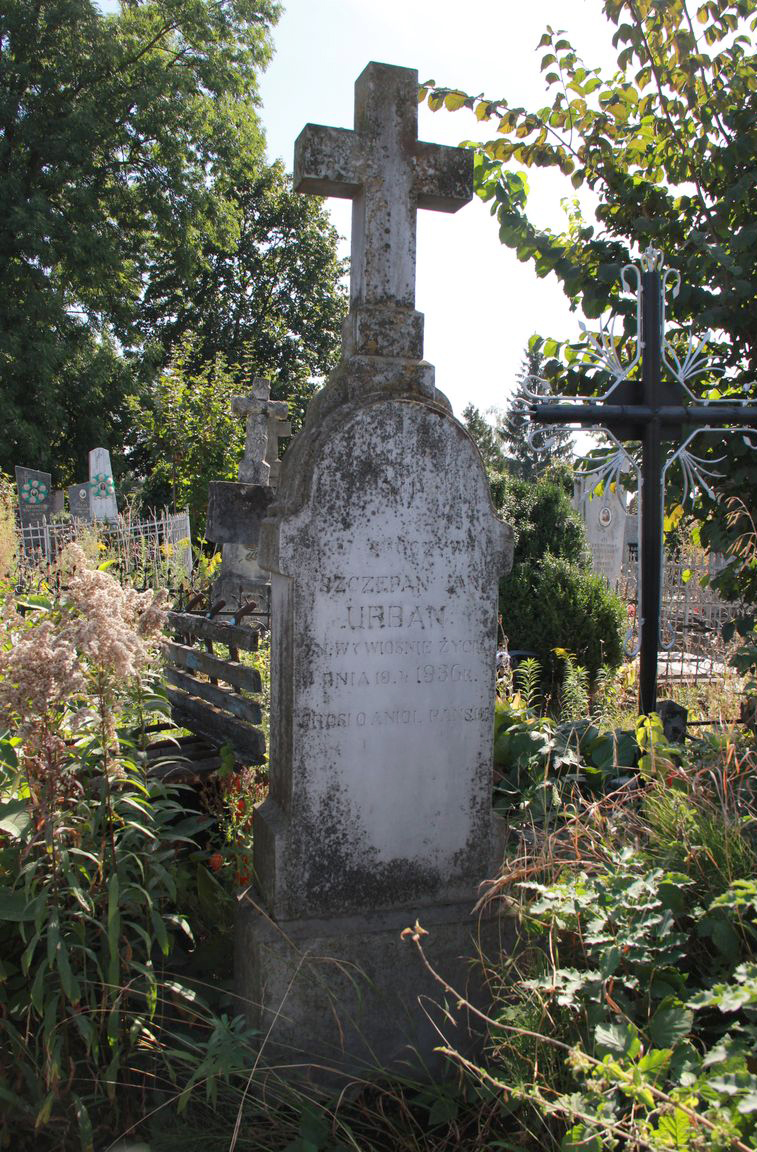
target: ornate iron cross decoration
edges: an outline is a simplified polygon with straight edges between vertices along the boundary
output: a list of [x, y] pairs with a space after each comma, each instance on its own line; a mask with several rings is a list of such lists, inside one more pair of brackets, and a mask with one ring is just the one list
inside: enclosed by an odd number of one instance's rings
[[[643, 254], [639, 265], [625, 265], [620, 282], [637, 296], [637, 336], [635, 357], [625, 366], [620, 362], [614, 337], [606, 328], [597, 337], [589, 336], [589, 356], [593, 363], [609, 372], [612, 382], [602, 396], [551, 397], [529, 390], [528, 412], [531, 420], [540, 424], [563, 424], [604, 430], [616, 444], [603, 465], [589, 473], [598, 482], [611, 483], [629, 466], [637, 471], [640, 491], [639, 578], [640, 599], [638, 617], [640, 664], [639, 710], [643, 715], [655, 710], [657, 702], [657, 666], [660, 643], [660, 618], [664, 555], [664, 500], [666, 476], [673, 463], [679, 461], [684, 477], [684, 495], [698, 487], [714, 495], [706, 477], [715, 475], [703, 467], [704, 462], [688, 450], [694, 437], [706, 432], [735, 433], [747, 427], [757, 427], [757, 407], [745, 401], [697, 396], [689, 385], [709, 368], [703, 352], [709, 333], [696, 344], [691, 339], [682, 358], [666, 337], [665, 296], [669, 286], [675, 297], [680, 289], [680, 273], [669, 268], [663, 272], [664, 255], [650, 246]], [[641, 441], [641, 465], [637, 464], [622, 445], [623, 441]], [[640, 374], [633, 371], [641, 364]]]

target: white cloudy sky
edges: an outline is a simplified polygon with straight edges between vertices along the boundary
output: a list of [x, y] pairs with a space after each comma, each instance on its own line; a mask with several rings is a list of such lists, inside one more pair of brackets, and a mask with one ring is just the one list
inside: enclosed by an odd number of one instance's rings
[[[277, 54], [262, 81], [263, 111], [271, 158], [280, 157], [291, 168], [294, 140], [306, 122], [352, 127], [354, 80], [370, 59], [418, 69], [419, 77], [493, 97], [506, 96], [511, 104], [533, 105], [546, 100], [536, 47], [546, 24], [565, 30], [587, 65], [612, 61], [611, 29], [601, 14], [601, 0], [531, 0], [530, 4], [506, 0], [472, 3], [459, 0], [285, 0], [285, 12], [274, 34]], [[483, 410], [506, 403], [529, 336], [535, 331], [563, 338], [578, 335], [578, 317], [570, 313], [555, 278], [541, 280], [501, 244], [487, 207], [477, 200], [455, 215], [419, 212], [417, 306], [426, 316], [426, 356], [437, 368], [437, 381], [458, 414], [469, 400]], [[568, 181], [554, 173], [532, 169], [530, 203], [539, 222], [560, 228], [564, 219], [561, 198], [574, 195]], [[431, 113], [424, 104], [420, 113], [420, 138], [453, 145], [482, 131], [470, 113]], [[349, 237], [350, 202], [330, 200], [330, 211], [341, 234]]]

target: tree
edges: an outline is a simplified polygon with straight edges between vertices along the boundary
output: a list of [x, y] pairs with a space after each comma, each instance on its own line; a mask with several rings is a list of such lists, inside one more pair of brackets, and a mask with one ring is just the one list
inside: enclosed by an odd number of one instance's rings
[[[341, 327], [346, 311], [346, 292], [341, 285], [346, 263], [337, 257], [338, 236], [320, 199], [295, 193], [280, 162], [264, 168], [252, 180], [229, 192], [237, 215], [237, 233], [232, 247], [209, 237], [202, 245], [201, 258], [191, 291], [169, 265], [153, 278], [138, 320], [144, 339], [157, 345], [166, 361], [191, 337], [192, 367], [199, 367], [221, 355], [230, 366], [251, 365], [256, 375], [273, 378], [272, 397], [289, 400], [295, 430], [299, 427], [314, 387], [312, 378], [323, 376], [335, 365], [341, 342]], [[240, 391], [246, 390], [240, 373]]]
[[[516, 472], [524, 478], [533, 479], [555, 460], [572, 458], [572, 439], [568, 430], [561, 427], [546, 428], [532, 423], [527, 414], [530, 393], [541, 394], [549, 390], [543, 379], [543, 357], [536, 342], [527, 349], [516, 387], [511, 395], [508, 407], [499, 422], [499, 432], [512, 457]], [[538, 440], [535, 447], [530, 441], [529, 434], [537, 430]]]
[[139, 450], [147, 479], [140, 494], [143, 505], [155, 507], [169, 504], [175, 509], [189, 509], [194, 534], [203, 534], [208, 502], [208, 484], [210, 480], [236, 480], [238, 463], [244, 449], [245, 421], [231, 413], [231, 398], [242, 390], [237, 374], [229, 368], [221, 352], [200, 367], [193, 367], [196, 358], [192, 340], [187, 338], [177, 349], [173, 360], [161, 373], [155, 387], [151, 406], [145, 409], [132, 400], [133, 436]]
[[497, 431], [473, 404], [469, 403], [462, 412], [462, 421], [466, 429], [478, 448], [487, 474], [493, 504], [496, 509], [500, 508], [504, 495], [504, 489], [507, 466], [507, 461], [501, 447], [500, 438]]
[[[755, 0], [706, 0], [695, 9], [684, 0], [604, 0], [603, 10], [614, 29], [618, 71], [610, 75], [583, 62], [564, 33], [547, 29], [538, 47], [545, 49], [541, 64], [552, 102], [539, 109], [525, 109], [502, 99], [469, 96], [457, 89], [425, 88], [431, 107], [471, 108], [479, 120], [497, 119], [497, 137], [478, 148], [475, 168], [477, 193], [492, 204], [502, 242], [513, 248], [521, 260], [531, 260], [538, 275], [556, 274], [570, 300], [590, 318], [597, 318], [610, 306], [625, 319], [621, 345], [635, 338], [634, 304], [620, 298], [618, 275], [633, 245], [661, 248], [681, 275], [680, 293], [668, 303], [672, 317], [697, 338], [714, 331], [710, 350], [724, 377], [712, 373], [702, 379], [702, 391], [717, 388], [717, 395], [755, 395], [757, 360], [757, 68]], [[538, 227], [528, 218], [526, 167], [558, 167], [576, 188], [585, 183], [600, 198], [596, 214], [600, 232], [574, 209], [565, 232], [558, 234]], [[568, 392], [585, 386], [576, 349], [544, 340], [545, 374]], [[755, 462], [739, 438], [729, 445], [730, 466], [722, 490], [755, 496]], [[724, 513], [700, 491], [696, 511], [703, 522], [703, 540], [721, 547], [730, 539]]]
[[625, 616], [621, 602], [592, 571], [583, 525], [577, 512], [573, 509], [562, 472], [565, 466], [560, 463], [534, 481], [509, 476], [500, 513], [513, 527], [515, 542], [512, 571], [500, 581], [499, 606], [510, 649], [535, 651], [541, 664], [545, 690], [554, 694], [564, 668], [554, 649], [561, 648], [571, 652], [594, 680], [602, 664], [616, 666], [622, 659], [621, 630]]
[[[0, 17], [0, 356], [4, 417], [0, 431], [0, 467], [23, 461], [55, 468], [61, 480], [73, 478], [95, 440], [117, 446], [124, 436], [125, 398], [139, 390], [148, 397], [155, 368], [163, 366], [192, 323], [202, 328], [203, 347], [195, 345], [210, 365], [218, 351], [239, 360], [242, 346], [257, 341], [258, 371], [323, 372], [332, 357], [340, 302], [334, 238], [318, 205], [296, 207], [279, 166], [267, 170], [257, 107], [257, 77], [271, 54], [270, 28], [280, 12], [275, 0], [140, 0], [106, 16], [92, 0], [10, 0]], [[249, 290], [224, 328], [223, 311], [246, 279]], [[279, 262], [285, 263], [282, 291], [272, 300]], [[260, 272], [264, 287], [250, 286]]]

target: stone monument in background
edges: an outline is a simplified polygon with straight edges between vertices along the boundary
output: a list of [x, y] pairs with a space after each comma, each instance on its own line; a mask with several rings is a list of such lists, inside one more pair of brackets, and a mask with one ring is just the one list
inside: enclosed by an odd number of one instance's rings
[[48, 550], [43, 526], [49, 522], [52, 515], [53, 492], [51, 474], [46, 472], [21, 466], [15, 466], [15, 472], [18, 494], [19, 515], [25, 551], [40, 549], [46, 554]]
[[82, 482], [77, 484], [71, 485], [67, 488], [68, 496], [69, 510], [71, 517], [78, 520], [91, 521], [91, 506], [89, 482]]
[[625, 555], [627, 526], [626, 493], [618, 486], [614, 491], [606, 487], [600, 495], [590, 495], [594, 481], [585, 481], [578, 477], [574, 482], [573, 505], [582, 517], [591, 554], [593, 571], [603, 578], [610, 588], [615, 590], [620, 580]]
[[223, 599], [226, 610], [234, 611], [250, 599], [255, 600], [259, 613], [269, 613], [269, 576], [258, 567], [257, 554], [261, 524], [273, 499], [279, 475], [278, 440], [291, 434], [287, 402], [270, 400], [270, 381], [255, 377], [250, 396], [232, 398], [232, 413], [246, 419], [245, 451], [239, 466], [238, 482], [212, 482], [209, 487], [209, 499], [206, 538], [222, 546], [222, 560], [220, 574], [213, 587], [212, 599], [214, 604]]
[[104, 448], [95, 448], [89, 452], [89, 472], [90, 516], [91, 520], [110, 521], [118, 521], [118, 510], [112, 469], [109, 452]]
[[[261, 533], [259, 564], [272, 575], [271, 795], [255, 812], [254, 888], [240, 909], [237, 964], [238, 987], [271, 1052], [321, 1065], [314, 1076], [358, 1076], [370, 1067], [401, 1068], [408, 1061], [432, 1067], [439, 1038], [426, 1012], [444, 996], [400, 933], [419, 918], [430, 958], [452, 984], [475, 995], [480, 969], [471, 964], [479, 943], [496, 950], [499, 922], [473, 916], [480, 884], [500, 869], [501, 832], [492, 808], [492, 747], [498, 579], [512, 564], [512, 531], [495, 517], [480, 454], [434, 384], [434, 369], [423, 358], [423, 317], [414, 308], [416, 209], [458, 211], [472, 196], [472, 153], [417, 141], [417, 72], [371, 62], [356, 82], [355, 131], [307, 125], [296, 144], [294, 181], [299, 191], [348, 197], [353, 201], [351, 295], [341, 363], [309, 406], [305, 425], [282, 461], [280, 488]], [[468, 1032], [464, 1013], [458, 1012], [454, 1043], [464, 1049]]]

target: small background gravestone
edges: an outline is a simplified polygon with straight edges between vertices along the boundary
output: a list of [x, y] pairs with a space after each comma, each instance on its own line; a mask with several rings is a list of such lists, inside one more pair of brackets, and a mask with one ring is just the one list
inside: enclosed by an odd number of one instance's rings
[[71, 516], [75, 519], [87, 521], [91, 520], [91, 507], [89, 482], [85, 481], [69, 486], [67, 490], [68, 494], [69, 509]]
[[103, 448], [95, 448], [89, 452], [89, 482], [91, 518], [95, 520], [116, 521], [118, 517], [118, 510], [110, 456], [108, 450]]
[[52, 514], [52, 479], [49, 473], [16, 465], [15, 473], [18, 492], [19, 514], [25, 552], [40, 552], [47, 556], [49, 546], [46, 535], [46, 526], [49, 522]]
[[[262, 528], [259, 558], [272, 579], [271, 795], [255, 812], [254, 892], [240, 910], [237, 967], [240, 994], [268, 1039], [267, 1050], [287, 1053], [296, 1064], [315, 1062], [314, 1077], [359, 1076], [363, 1068], [438, 1065], [432, 1003], [444, 997], [400, 933], [420, 918], [432, 960], [452, 983], [478, 996], [482, 970], [471, 963], [478, 946], [497, 948], [498, 920], [479, 921], [472, 914], [481, 883], [499, 869], [501, 828], [492, 808], [492, 749], [498, 579], [512, 561], [512, 532], [494, 516], [482, 458], [434, 384], [433, 367], [422, 359], [423, 316], [414, 309], [416, 208], [456, 211], [473, 195], [471, 153], [417, 141], [417, 72], [371, 63], [356, 82], [355, 131], [307, 125], [296, 144], [295, 185], [302, 191], [353, 197], [351, 300], [341, 364], [309, 406], [305, 426], [284, 456], [276, 502]], [[464, 1048], [472, 1040], [460, 1015], [454, 1041]]]
[[601, 494], [590, 495], [595, 482], [578, 479], [575, 480], [573, 504], [583, 518], [594, 571], [606, 581], [610, 588], [615, 589], [619, 583], [624, 559], [627, 525], [625, 494], [619, 487], [612, 491], [608, 486]]
[[226, 611], [235, 611], [248, 599], [255, 600], [258, 614], [268, 615], [270, 594], [268, 575], [260, 569], [257, 560], [260, 526], [273, 500], [279, 473], [278, 438], [291, 435], [291, 427], [287, 419], [288, 407], [286, 402], [270, 400], [270, 382], [257, 377], [253, 382], [251, 396], [232, 398], [232, 412], [246, 420], [245, 452], [238, 469], [239, 482], [214, 482], [210, 485], [206, 535], [209, 540], [222, 545], [222, 562], [219, 576], [213, 587], [212, 599], [216, 603], [223, 599]]

